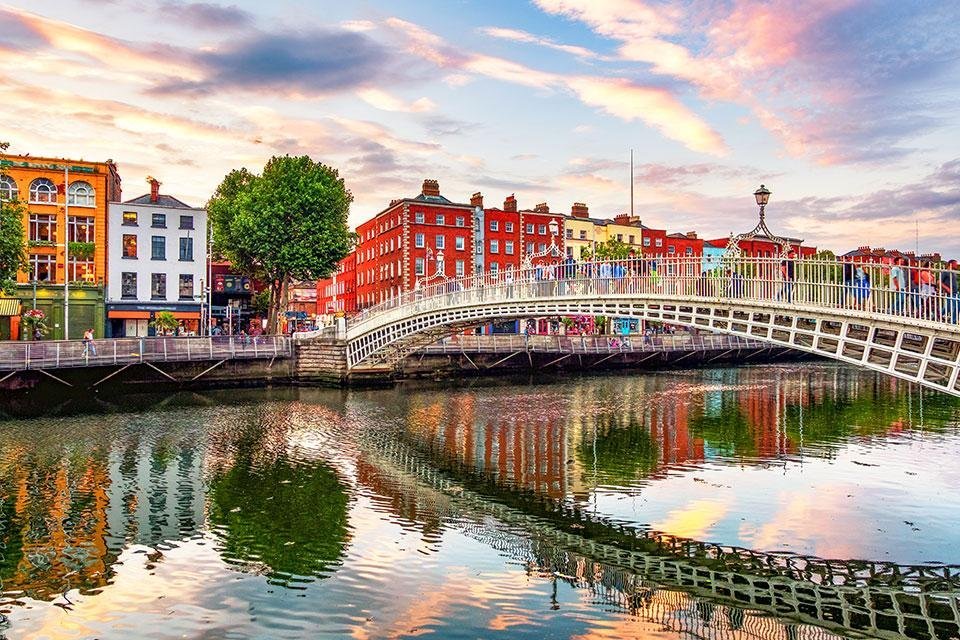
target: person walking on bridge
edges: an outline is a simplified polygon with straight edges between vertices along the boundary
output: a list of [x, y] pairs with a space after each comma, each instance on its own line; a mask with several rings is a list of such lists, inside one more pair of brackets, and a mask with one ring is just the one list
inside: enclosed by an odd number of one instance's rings
[[94, 332], [91, 327], [84, 332], [82, 341], [83, 345], [82, 357], [87, 358], [92, 354], [94, 357], [97, 355], [94, 340]]

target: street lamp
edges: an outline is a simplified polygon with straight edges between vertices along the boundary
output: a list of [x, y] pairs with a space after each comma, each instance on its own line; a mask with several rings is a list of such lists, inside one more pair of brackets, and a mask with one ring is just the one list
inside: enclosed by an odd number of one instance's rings
[[768, 203], [771, 193], [762, 183], [760, 188], [754, 192], [755, 199], [760, 208], [759, 216], [761, 221], [764, 220], [765, 214], [765, 205]]
[[759, 209], [759, 222], [751, 231], [735, 235], [731, 232], [730, 237], [724, 256], [732, 258], [740, 257], [741, 253], [740, 245], [741, 241], [749, 241], [758, 237], [779, 245], [781, 255], [786, 257], [792, 245], [788, 239], [777, 236], [770, 231], [765, 222], [765, 207], [769, 201], [771, 192], [762, 184], [753, 194]]

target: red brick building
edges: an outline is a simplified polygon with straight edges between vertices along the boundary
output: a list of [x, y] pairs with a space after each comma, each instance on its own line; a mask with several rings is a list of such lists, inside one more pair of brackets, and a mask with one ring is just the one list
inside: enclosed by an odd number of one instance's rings
[[[533, 265], [555, 262], [566, 255], [564, 246], [565, 232], [565, 215], [558, 213], [550, 213], [548, 205], [544, 202], [535, 206], [533, 210], [524, 210], [519, 212], [520, 232], [520, 241], [522, 248], [522, 259], [537, 254], [544, 254], [551, 245], [552, 240], [558, 249], [555, 255], [546, 255], [533, 259]], [[555, 236], [550, 232], [550, 222], [555, 222], [557, 231]], [[505, 203], [505, 210], [508, 202], [514, 196], [510, 196]], [[512, 206], [516, 206], [514, 199]]]
[[317, 282], [316, 291], [316, 315], [327, 315], [342, 312], [348, 315], [357, 311], [357, 304], [356, 249], [341, 260], [335, 274], [330, 277]]
[[471, 204], [454, 203], [440, 194], [437, 180], [425, 180], [420, 194], [414, 197], [395, 200], [373, 218], [358, 226], [359, 242], [356, 252], [356, 288], [358, 309], [372, 306], [398, 296], [402, 291], [412, 291], [420, 278], [428, 279], [439, 272], [448, 277], [473, 275], [472, 210]]

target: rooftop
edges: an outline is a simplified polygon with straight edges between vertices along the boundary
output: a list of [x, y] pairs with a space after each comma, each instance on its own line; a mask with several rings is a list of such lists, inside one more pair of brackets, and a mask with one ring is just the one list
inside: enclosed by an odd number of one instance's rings
[[195, 209], [195, 208], [172, 196], [159, 194], [156, 202], [151, 200], [151, 194], [148, 193], [133, 199], [124, 201], [125, 204], [150, 205], [160, 207], [182, 209]]

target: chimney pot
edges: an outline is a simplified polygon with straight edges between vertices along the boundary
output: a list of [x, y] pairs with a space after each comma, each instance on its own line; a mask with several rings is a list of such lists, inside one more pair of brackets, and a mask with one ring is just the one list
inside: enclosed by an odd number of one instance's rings
[[535, 205], [534, 212], [541, 213], [549, 213], [549, 208], [546, 202]]
[[694, 231], [690, 231], [686, 233], [686, 237], [692, 239], [697, 239], [697, 233]]
[[483, 195], [479, 192], [475, 192], [471, 197], [470, 204], [475, 207], [483, 207]]
[[160, 182], [152, 176], [148, 176], [147, 181], [151, 185], [150, 200], [151, 203], [157, 203], [159, 196], [159, 190]]
[[571, 208], [571, 216], [578, 218], [589, 218], [589, 213], [588, 206], [583, 203], [575, 202]]
[[424, 179], [422, 187], [422, 196], [440, 196], [439, 184], [437, 180], [429, 179]]
[[503, 208], [504, 212], [517, 212], [517, 203], [514, 193], [505, 198]]

